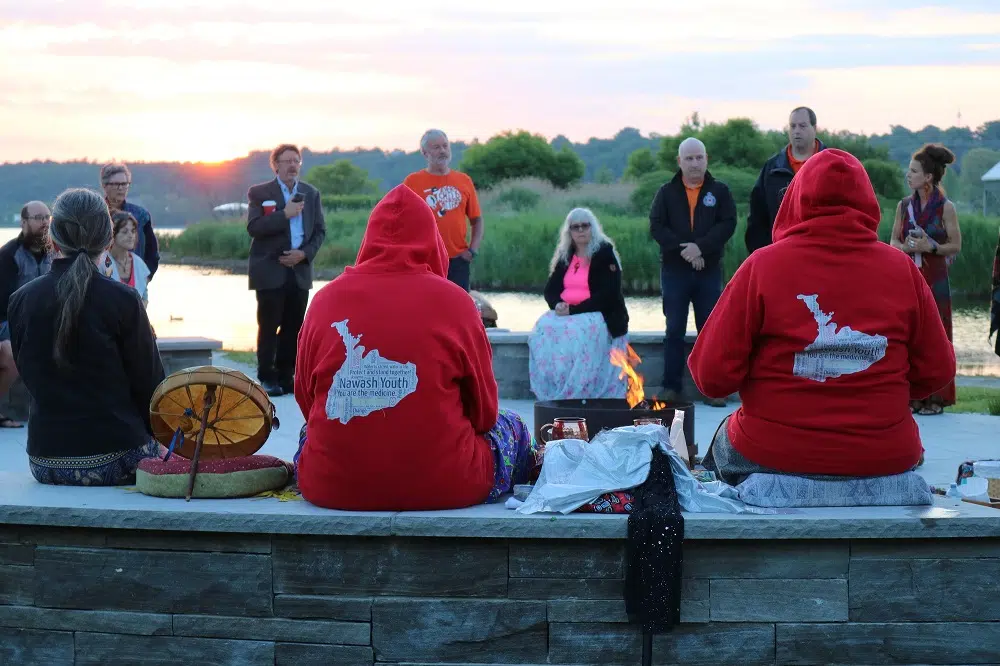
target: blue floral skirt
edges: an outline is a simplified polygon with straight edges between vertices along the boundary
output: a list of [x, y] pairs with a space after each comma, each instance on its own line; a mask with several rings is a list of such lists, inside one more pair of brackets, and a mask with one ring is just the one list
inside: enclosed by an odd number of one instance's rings
[[158, 457], [160, 452], [160, 444], [152, 439], [144, 445], [136, 449], [84, 457], [48, 458], [29, 456], [29, 467], [33, 476], [39, 483], [53, 485], [90, 486], [109, 486], [132, 485], [136, 480], [136, 470], [140, 461], [146, 458]]

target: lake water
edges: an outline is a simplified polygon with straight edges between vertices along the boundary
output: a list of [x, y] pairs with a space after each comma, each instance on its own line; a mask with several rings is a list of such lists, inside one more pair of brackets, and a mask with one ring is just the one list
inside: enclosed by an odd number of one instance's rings
[[[227, 350], [252, 350], [256, 344], [256, 302], [254, 293], [247, 289], [247, 276], [230, 273], [226, 270], [162, 264], [149, 288], [149, 316], [159, 336], [202, 336], [221, 340]], [[953, 333], [960, 374], [1000, 377], [1000, 361], [986, 337], [989, 329], [988, 313], [985, 302], [982, 308], [956, 308], [953, 318]], [[527, 332], [548, 307], [540, 294], [501, 292], [482, 292], [499, 314], [498, 327]], [[631, 330], [663, 330], [665, 326], [659, 299], [655, 297], [628, 297], [627, 301]], [[17, 235], [17, 229], [0, 229], [0, 244]], [[695, 330], [693, 312], [689, 314], [688, 330]], [[316, 281], [311, 296], [327, 282]], [[180, 230], [158, 229], [158, 233], [179, 233]]]

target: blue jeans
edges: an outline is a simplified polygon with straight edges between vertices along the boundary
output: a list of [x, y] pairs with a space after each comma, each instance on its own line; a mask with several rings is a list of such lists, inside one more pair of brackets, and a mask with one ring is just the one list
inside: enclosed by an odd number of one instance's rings
[[666, 329], [663, 390], [681, 392], [685, 358], [685, 339], [689, 306], [693, 303], [697, 330], [700, 332], [722, 293], [722, 273], [720, 263], [697, 272], [688, 265], [683, 266], [663, 265], [661, 269], [661, 288], [663, 303], [663, 312], [666, 319]]
[[449, 262], [447, 279], [461, 287], [468, 292], [470, 289], [471, 267], [471, 263], [460, 257], [453, 257]]

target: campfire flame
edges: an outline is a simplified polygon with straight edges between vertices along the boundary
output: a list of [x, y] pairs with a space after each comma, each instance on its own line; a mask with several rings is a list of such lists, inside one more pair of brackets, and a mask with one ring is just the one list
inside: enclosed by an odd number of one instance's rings
[[[644, 377], [636, 371], [634, 366], [641, 364], [642, 360], [630, 345], [626, 345], [626, 352], [618, 349], [612, 349], [610, 355], [610, 364], [620, 368], [619, 379], [628, 377], [628, 385], [626, 393], [626, 401], [631, 409], [645, 402]], [[648, 408], [655, 411], [665, 409], [667, 404], [660, 402], [654, 395], [652, 405]]]

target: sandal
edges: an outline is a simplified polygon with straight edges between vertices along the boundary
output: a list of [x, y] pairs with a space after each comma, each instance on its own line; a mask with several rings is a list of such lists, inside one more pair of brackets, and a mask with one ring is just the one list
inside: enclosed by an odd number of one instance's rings
[[0, 428], [7, 428], [12, 429], [23, 428], [25, 425], [6, 416], [0, 416]]
[[941, 405], [935, 404], [928, 404], [916, 412], [919, 415], [939, 415], [944, 413], [944, 409]]

